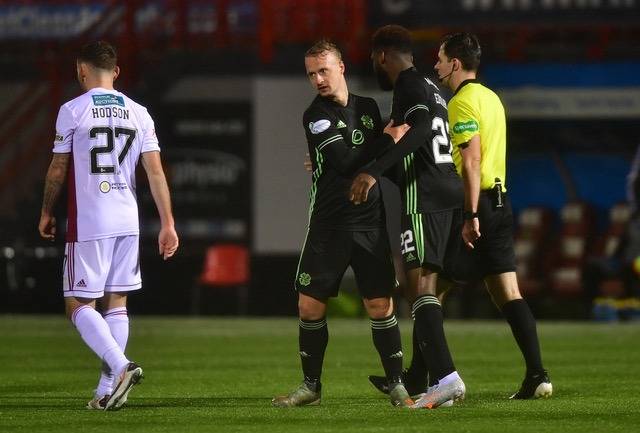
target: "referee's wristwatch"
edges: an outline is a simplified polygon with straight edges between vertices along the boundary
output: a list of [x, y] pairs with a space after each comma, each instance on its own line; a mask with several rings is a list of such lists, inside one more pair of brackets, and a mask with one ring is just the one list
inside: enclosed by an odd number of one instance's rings
[[464, 211], [463, 216], [464, 220], [472, 220], [479, 217], [479, 216], [478, 212], [466, 211]]

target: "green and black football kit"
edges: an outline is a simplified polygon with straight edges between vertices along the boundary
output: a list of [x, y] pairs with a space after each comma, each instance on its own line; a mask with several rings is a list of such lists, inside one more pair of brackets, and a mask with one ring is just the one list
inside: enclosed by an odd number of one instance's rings
[[412, 269], [423, 266], [453, 278], [460, 278], [464, 267], [460, 262], [461, 257], [469, 260], [461, 238], [462, 218], [462, 209], [464, 201], [464, 191], [462, 181], [457, 173], [451, 154], [452, 147], [448, 132], [447, 105], [437, 86], [413, 67], [401, 72], [395, 84], [391, 117], [395, 125], [406, 123], [412, 126], [399, 143], [379, 157], [375, 163], [362, 171], [377, 177], [395, 165], [395, 180], [400, 189], [402, 201], [401, 234], [401, 248], [405, 269]]
[[[392, 167], [396, 166], [396, 182], [399, 186], [402, 199], [401, 244], [404, 266], [409, 271], [421, 267], [451, 278], [460, 278], [457, 268], [461, 267], [461, 258], [467, 257], [461, 236], [464, 190], [461, 178], [456, 173], [451, 154], [451, 143], [447, 129], [447, 112], [446, 103], [435, 84], [411, 67], [401, 72], [395, 82], [391, 118], [396, 126], [405, 123], [412, 126], [399, 142], [377, 158], [375, 163], [362, 171], [377, 177]], [[435, 385], [441, 380], [464, 386], [456, 371], [444, 334], [442, 308], [435, 294], [421, 293], [418, 287], [408, 287], [414, 320], [413, 347], [414, 355], [410, 372], [418, 372], [416, 381], [422, 388], [428, 371], [429, 385]]]
[[340, 282], [348, 266], [352, 266], [361, 295], [369, 299], [390, 296], [395, 285], [395, 275], [387, 233], [385, 216], [380, 187], [376, 184], [369, 194], [369, 200], [361, 205], [354, 205], [349, 199], [349, 193], [354, 174], [368, 164], [381, 152], [394, 144], [390, 135], [382, 134], [382, 125], [378, 106], [373, 99], [350, 94], [345, 107], [329, 99], [317, 96], [304, 114], [303, 121], [313, 168], [310, 196], [309, 227], [301, 255], [296, 276], [295, 288], [302, 293], [321, 300], [337, 295]]

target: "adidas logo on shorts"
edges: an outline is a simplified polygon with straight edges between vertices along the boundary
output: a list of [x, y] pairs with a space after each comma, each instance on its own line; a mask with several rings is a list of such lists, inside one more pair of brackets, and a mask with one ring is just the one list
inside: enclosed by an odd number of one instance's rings
[[86, 288], [86, 282], [85, 284], [84, 279], [81, 279], [76, 285], [76, 287], [82, 287]]

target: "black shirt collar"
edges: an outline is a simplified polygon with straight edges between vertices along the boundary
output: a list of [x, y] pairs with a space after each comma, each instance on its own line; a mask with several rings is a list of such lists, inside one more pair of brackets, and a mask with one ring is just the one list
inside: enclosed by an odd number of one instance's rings
[[466, 79], [468, 80], [464, 80], [458, 87], [453, 94], [454, 97], [462, 88], [464, 86], [467, 84], [472, 83], [479, 83], [479, 80], [477, 79]]
[[329, 97], [325, 97], [318, 95], [317, 96], [318, 100], [322, 103], [335, 108], [345, 108], [349, 107], [352, 103], [354, 98], [351, 92], [349, 92], [348, 95], [347, 105], [343, 106], [334, 100]]

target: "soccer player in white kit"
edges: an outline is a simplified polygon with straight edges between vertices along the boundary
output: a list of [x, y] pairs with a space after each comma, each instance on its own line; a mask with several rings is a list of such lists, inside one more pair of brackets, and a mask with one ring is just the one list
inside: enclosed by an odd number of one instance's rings
[[[144, 376], [141, 367], [127, 358], [124, 353], [129, 333], [129, 323], [126, 306], [127, 293], [141, 288], [139, 261], [139, 228], [136, 195], [135, 168], [141, 156], [161, 222], [161, 229], [158, 236], [159, 252], [165, 260], [175, 254], [179, 243], [172, 214], [169, 190], [163, 170], [153, 121], [145, 108], [114, 89], [113, 84], [119, 73], [115, 49], [103, 40], [83, 46], [77, 58], [77, 78], [85, 93], [61, 106], [57, 120], [52, 160], [47, 173], [39, 229], [42, 238], [51, 240], [55, 238], [56, 224], [53, 209], [68, 174], [68, 217], [63, 275], [63, 292], [67, 314], [85, 342], [103, 361], [102, 373], [94, 397], [86, 406], [91, 409], [118, 409], [126, 402], [129, 391]], [[96, 300], [100, 300], [102, 315], [96, 311]]]

